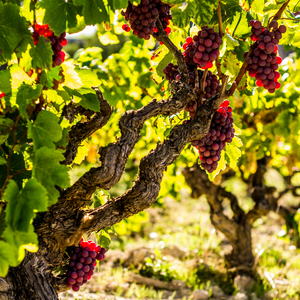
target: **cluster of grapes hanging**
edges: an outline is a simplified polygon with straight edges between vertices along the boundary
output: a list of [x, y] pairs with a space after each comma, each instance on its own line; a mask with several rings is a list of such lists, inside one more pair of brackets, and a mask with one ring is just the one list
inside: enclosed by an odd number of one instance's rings
[[274, 20], [270, 22], [269, 27], [270, 29], [265, 28], [260, 21], [251, 20], [250, 23], [252, 33], [251, 35], [251, 39], [256, 42], [255, 47], [252, 53], [247, 57], [248, 52], [244, 52], [244, 57], [247, 58], [249, 76], [257, 78], [256, 85], [259, 87], [263, 87], [268, 90], [269, 93], [274, 93], [276, 89], [280, 88], [280, 84], [278, 80], [280, 76], [280, 73], [276, 71], [278, 69], [278, 65], [283, 61], [277, 54], [277, 45], [282, 37], [282, 34], [286, 32], [286, 28], [283, 24], [278, 27], [278, 22]]
[[42, 25], [40, 25], [36, 23], [34, 26], [32, 35], [34, 42], [35, 46], [38, 42], [40, 36], [43, 36], [48, 39], [51, 43], [52, 48], [53, 52], [54, 53], [52, 58], [53, 60], [53, 67], [61, 65], [64, 62], [65, 58], [65, 54], [62, 50], [63, 46], [67, 46], [66, 33], [62, 33], [60, 36], [56, 36], [50, 28], [48, 24]]
[[105, 258], [106, 249], [96, 245], [93, 241], [85, 241], [81, 240], [79, 246], [75, 248], [71, 256], [69, 264], [69, 268], [66, 275], [67, 286], [71, 288], [75, 291], [79, 290], [81, 286], [89, 280], [93, 274], [94, 269], [97, 264], [96, 260], [100, 261]]

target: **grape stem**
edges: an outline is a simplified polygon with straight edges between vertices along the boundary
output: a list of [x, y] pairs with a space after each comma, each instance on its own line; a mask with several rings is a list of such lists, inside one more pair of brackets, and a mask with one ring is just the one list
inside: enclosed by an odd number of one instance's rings
[[208, 69], [209, 68], [205, 69], [203, 76], [201, 80], [201, 91], [198, 101], [201, 106], [202, 104], [202, 99], [204, 94], [205, 84], [206, 79], [208, 71]]
[[[223, 33], [222, 18], [221, 14], [221, 10], [220, 1], [217, 10], [218, 19], [219, 27], [219, 34], [222, 39], [224, 35]], [[224, 75], [221, 70], [221, 65], [219, 59], [219, 57], [217, 57], [216, 61], [216, 65], [219, 77], [223, 84]]]
[[[232, 96], [240, 82], [243, 76], [246, 72], [248, 64], [247, 61], [247, 59], [251, 54], [256, 47], [257, 46], [257, 42], [255, 42], [250, 48], [242, 66], [236, 78], [230, 88], [226, 93], [226, 97], [228, 97]], [[279, 19], [286, 8], [290, 0], [288, 0], [283, 4], [275, 15], [274, 14], [273, 20], [277, 20]]]
[[167, 47], [174, 57], [178, 65], [181, 75], [182, 81], [188, 84], [189, 83], [189, 79], [187, 75], [188, 72], [186, 64], [184, 60], [184, 58], [181, 52], [168, 37], [166, 32], [165, 32], [161, 22], [158, 18], [156, 22], [157, 30], [158, 32], [153, 34], [154, 38], [158, 41], [161, 42]]

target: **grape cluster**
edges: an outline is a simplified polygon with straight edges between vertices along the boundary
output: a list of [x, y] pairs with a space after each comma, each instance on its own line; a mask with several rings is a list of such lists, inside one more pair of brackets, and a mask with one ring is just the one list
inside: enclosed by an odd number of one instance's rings
[[[217, 93], [221, 86], [219, 81], [216, 75], [212, 74], [212, 72], [208, 70], [205, 82], [204, 93], [203, 98], [208, 99]], [[175, 80], [180, 80], [180, 76], [179, 69], [178, 65], [174, 65], [173, 63], [169, 63], [163, 70], [165, 77], [170, 83]], [[197, 108], [197, 104], [195, 101], [191, 101], [184, 109], [189, 112], [191, 118], [194, 118]], [[195, 79], [195, 71], [189, 70], [188, 73], [190, 87], [191, 86], [194, 88], [196, 84]], [[200, 82], [205, 72], [201, 70], [196, 70], [198, 73], [198, 87], [199, 87], [196, 91], [199, 95], [201, 92], [201, 86]]]
[[52, 30], [51, 31], [48, 24], [42, 25], [40, 25], [36, 23], [34, 27], [33, 35], [32, 35], [34, 42], [35, 46], [38, 42], [39, 38], [39, 36], [43, 36], [48, 39], [51, 43], [52, 49], [54, 53], [53, 58], [52, 56], [53, 62], [53, 67], [61, 65], [64, 62], [65, 58], [65, 54], [62, 50], [63, 46], [67, 46], [67, 41], [65, 37], [67, 33], [62, 33], [59, 37], [55, 35], [54, 34]]
[[193, 38], [189, 37], [186, 39], [186, 43], [183, 46], [184, 50], [183, 55], [186, 62], [188, 66], [192, 66], [197, 65], [202, 69], [211, 68], [214, 60], [216, 60], [220, 53], [219, 49], [223, 42], [219, 34], [215, 32], [213, 28], [208, 28], [207, 26], [203, 26], [199, 32]]
[[235, 129], [233, 127], [232, 109], [229, 105], [229, 101], [225, 100], [215, 114], [212, 120], [210, 129], [206, 135], [199, 140], [192, 141], [192, 145], [196, 147], [199, 150], [201, 162], [201, 166], [210, 173], [217, 169], [219, 159], [221, 158], [221, 152], [225, 147], [227, 143], [231, 143], [234, 136]]
[[157, 19], [159, 18], [166, 33], [169, 34], [172, 30], [168, 27], [169, 21], [172, 17], [170, 13], [170, 7], [168, 4], [164, 4], [161, 0], [141, 0], [140, 4], [135, 7], [129, 0], [127, 10], [120, 13], [125, 17], [125, 21], [129, 21], [130, 26], [128, 24], [124, 24], [122, 27], [126, 32], [130, 31], [130, 27], [133, 30], [133, 34], [139, 38], [148, 40], [153, 33], [157, 32], [156, 23]]
[[274, 93], [276, 89], [280, 88], [280, 84], [278, 80], [280, 76], [280, 73], [276, 71], [278, 69], [278, 65], [283, 61], [277, 54], [277, 45], [282, 37], [282, 34], [286, 32], [286, 28], [283, 24], [278, 27], [278, 22], [274, 20], [270, 22], [269, 26], [270, 30], [262, 26], [260, 21], [251, 20], [250, 23], [252, 33], [250, 37], [256, 44], [254, 51], [247, 57], [248, 51], [244, 53], [244, 58], [247, 58], [248, 65], [247, 69], [249, 72], [249, 76], [256, 78], [256, 86], [263, 87], [268, 90], [269, 93]]
[[96, 260], [103, 260], [105, 257], [106, 249], [96, 245], [93, 241], [85, 241], [81, 240], [79, 247], [75, 248], [70, 260], [69, 265], [69, 269], [66, 274], [67, 280], [67, 286], [73, 289], [73, 291], [78, 291], [80, 287], [90, 279], [93, 274], [94, 269], [97, 264]]

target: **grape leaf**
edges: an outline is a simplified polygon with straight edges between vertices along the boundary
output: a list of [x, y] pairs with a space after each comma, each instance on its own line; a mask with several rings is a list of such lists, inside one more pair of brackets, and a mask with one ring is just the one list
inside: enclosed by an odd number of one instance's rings
[[212, 18], [215, 9], [216, 10], [218, 6], [218, 0], [203, 0], [200, 2], [195, 0], [194, 3], [195, 3], [194, 18], [196, 25], [201, 26], [209, 23]]
[[36, 150], [42, 147], [46, 147], [54, 149], [55, 146], [53, 142], [57, 142], [61, 139], [62, 135], [62, 129], [58, 122], [59, 122], [59, 118], [51, 112], [44, 110], [37, 115], [35, 122], [28, 122], [28, 137], [33, 139], [34, 143], [34, 149]]
[[69, 94], [74, 96], [74, 101], [78, 103], [85, 108], [88, 109], [99, 112], [100, 111], [100, 107], [98, 97], [97, 99], [96, 93], [93, 89], [84, 87], [76, 90], [72, 90], [66, 87], [65, 88], [65, 89]]
[[47, 205], [48, 207], [57, 202], [59, 195], [59, 191], [54, 187], [57, 186], [64, 188], [67, 188], [70, 184], [69, 180], [68, 169], [66, 166], [60, 164], [60, 161], [64, 161], [64, 156], [58, 151], [44, 147], [43, 147], [38, 149], [35, 153], [33, 164], [33, 177], [37, 179], [46, 189], [48, 193], [48, 201]]
[[7, 243], [1, 240], [0, 243], [0, 277], [5, 277], [7, 273], [9, 268], [9, 264], [14, 264], [14, 260], [12, 255], [12, 246]]
[[79, 76], [83, 85], [83, 87], [89, 88], [93, 86], [94, 87], [96, 87], [100, 85], [101, 84], [101, 80], [99, 80], [97, 74], [89, 69], [87, 68], [82, 68], [76, 67], [75, 70]]
[[174, 58], [171, 52], [168, 52], [165, 56], [159, 63], [156, 68], [157, 75], [161, 77], [164, 77], [163, 69], [167, 66], [167, 64], [172, 62], [173, 60], [174, 62]]
[[4, 240], [5, 241], [9, 244], [10, 248], [10, 260], [8, 260], [9, 264], [14, 267], [16, 266], [24, 259], [25, 255], [25, 249], [31, 252], [36, 252], [38, 249], [37, 244], [38, 246], [38, 241], [37, 236], [34, 231], [32, 224], [30, 224], [28, 232], [23, 232], [15, 231], [9, 226], [7, 226], [2, 236]]
[[241, 140], [237, 137], [235, 136], [230, 144], [227, 144], [224, 150], [226, 154], [226, 161], [229, 165], [232, 168], [236, 167], [238, 159], [241, 157], [241, 151], [239, 148], [243, 146], [243, 144]]
[[251, 32], [251, 28], [248, 23], [247, 15], [248, 14], [244, 11], [240, 12], [236, 12], [236, 13], [232, 22], [228, 27], [229, 32], [231, 33], [233, 37], [246, 38]]
[[59, 74], [61, 69], [60, 65], [56, 67], [52, 68], [49, 70], [43, 70], [40, 76], [40, 83], [44, 85], [50, 89], [54, 86], [54, 80], [58, 80], [57, 81], [61, 80], [61, 75]]
[[[22, 188], [22, 185], [23, 179], [27, 179], [31, 177], [31, 171], [25, 171], [25, 163], [24, 158], [22, 153], [16, 153], [16, 152], [11, 154], [10, 163], [10, 167], [9, 172], [10, 176], [14, 174], [13, 178], [20, 188]], [[7, 176], [7, 165], [2, 165], [0, 165], [0, 187], [2, 187], [4, 183]]]
[[32, 57], [32, 61], [31, 63], [33, 68], [48, 69], [50, 69], [52, 65], [52, 60], [53, 52], [50, 41], [42, 36], [41, 35], [38, 42], [35, 46], [31, 48], [29, 52], [31, 57]]
[[20, 115], [25, 118], [27, 118], [27, 114], [26, 112], [27, 106], [31, 105], [34, 106], [34, 101], [38, 99], [41, 93], [42, 89], [43, 86], [41, 84], [37, 84], [35, 88], [29, 85], [27, 85], [23, 83], [19, 89], [17, 94], [17, 98], [16, 102], [19, 106], [20, 111]]
[[221, 157], [219, 161], [218, 160], [218, 165], [216, 170], [211, 173], [208, 173], [208, 177], [210, 181], [214, 181], [213, 180], [217, 174], [219, 174], [220, 171], [225, 169], [226, 167], [225, 153], [223, 150], [221, 153]]
[[178, 5], [174, 7], [171, 9], [172, 17], [172, 21], [174, 25], [179, 27], [182, 28], [183, 28], [189, 25], [190, 24], [190, 20], [193, 16], [195, 11], [195, 3], [193, 2], [187, 2], [187, 6], [183, 9], [179, 8], [179, 6]]
[[4, 143], [8, 137], [10, 132], [12, 129], [14, 125], [14, 123], [11, 119], [7, 118], [4, 118], [4, 116], [0, 116], [0, 145]]
[[109, 248], [111, 241], [111, 239], [109, 233], [104, 229], [105, 230], [101, 230], [99, 242], [98, 240], [98, 244], [103, 248], [107, 248], [105, 249]]
[[67, 28], [77, 27], [77, 20], [76, 16], [79, 12], [78, 7], [74, 5], [71, 1], [59, 0], [43, 0], [40, 2], [40, 6], [45, 9], [45, 13], [43, 23], [45, 24], [49, 24], [49, 27], [53, 30], [56, 35], [60, 35], [61, 33], [65, 32]]
[[19, 11], [19, 6], [10, 4], [5, 4], [3, 5], [0, 1], [0, 17], [1, 15], [0, 22], [0, 64], [2, 64], [9, 60], [15, 49], [21, 42], [24, 39], [31, 35], [30, 31], [28, 30], [29, 24], [24, 17], [20, 16]]
[[105, 6], [102, 0], [85, 0], [83, 1], [76, 1], [78, 2], [76, 3], [81, 2], [81, 6], [83, 4], [82, 14], [83, 14], [85, 21], [86, 25], [96, 25], [94, 24], [100, 23], [104, 21], [109, 21], [109, 19], [107, 11]]
[[62, 86], [66, 86], [71, 89], [77, 89], [82, 87], [83, 86], [83, 82], [82, 84], [81, 79], [78, 74], [75, 70], [75, 66], [73, 64], [66, 62], [63, 64], [62, 65], [64, 77], [64, 82], [62, 85]]
[[223, 61], [222, 70], [225, 73], [231, 77], [236, 77], [239, 72], [240, 68], [240, 62], [236, 59], [236, 55], [231, 51], [230, 51], [226, 53], [222, 60]]
[[6, 209], [6, 220], [13, 230], [28, 232], [30, 223], [35, 216], [35, 211], [47, 211], [47, 196], [46, 198], [47, 191], [35, 178], [31, 178], [20, 191], [18, 187], [14, 180], [10, 180], [8, 183], [4, 193], [4, 200], [8, 202]]
[[113, 0], [113, 2], [114, 10], [124, 8], [126, 8], [128, 4], [128, 1], [126, 0]]
[[0, 92], [2, 92], [6, 93], [6, 94], [11, 92], [11, 75], [10, 70], [1, 70], [0, 73]]

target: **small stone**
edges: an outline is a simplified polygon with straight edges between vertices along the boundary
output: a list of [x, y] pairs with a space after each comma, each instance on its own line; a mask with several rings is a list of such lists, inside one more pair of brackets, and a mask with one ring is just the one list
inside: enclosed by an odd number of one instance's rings
[[248, 300], [248, 298], [246, 294], [242, 293], [238, 292], [240, 293], [238, 293], [234, 296], [234, 300]]
[[219, 287], [215, 285], [215, 286], [212, 287], [212, 291], [213, 297], [218, 298], [220, 298], [224, 296], [224, 292]]
[[209, 299], [209, 295], [208, 291], [202, 290], [194, 290], [192, 294], [192, 299], [197, 300], [205, 300]]

